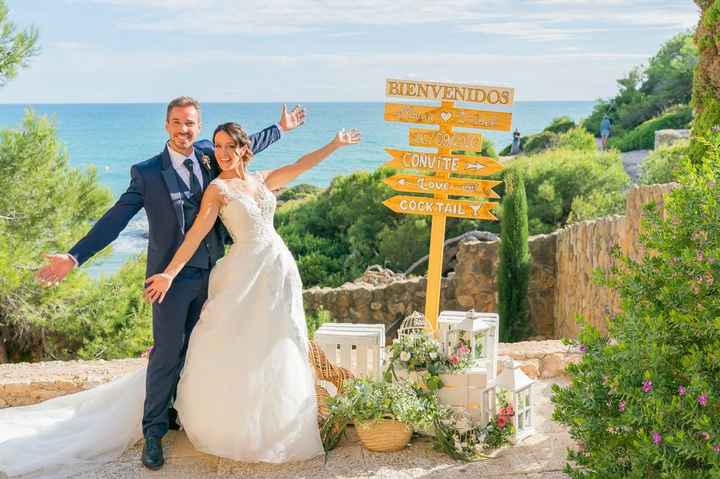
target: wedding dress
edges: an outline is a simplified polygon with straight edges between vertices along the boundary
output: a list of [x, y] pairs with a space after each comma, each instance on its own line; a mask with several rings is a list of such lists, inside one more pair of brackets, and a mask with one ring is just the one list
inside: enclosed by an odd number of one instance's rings
[[[233, 238], [233, 246], [211, 272], [208, 299], [190, 338], [185, 366], [182, 372], [175, 404], [181, 424], [193, 446], [199, 451], [240, 461], [277, 463], [309, 459], [324, 453], [317, 423], [317, 407], [313, 374], [307, 359], [308, 341], [302, 301], [302, 285], [295, 261], [273, 226], [276, 198], [265, 186], [261, 174], [255, 174], [259, 187], [255, 196], [235, 190], [220, 178], [212, 182], [228, 194], [230, 202], [221, 209], [220, 217]], [[95, 388], [30, 406], [0, 409], [0, 469], [11, 477], [56, 478], [89, 470], [114, 459], [142, 437], [141, 422], [145, 389], [144, 369]]]

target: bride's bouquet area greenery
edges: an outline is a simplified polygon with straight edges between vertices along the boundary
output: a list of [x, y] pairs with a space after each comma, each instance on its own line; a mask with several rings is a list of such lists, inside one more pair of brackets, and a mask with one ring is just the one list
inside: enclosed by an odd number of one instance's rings
[[441, 404], [438, 398], [438, 391], [443, 387], [439, 374], [457, 372], [470, 366], [472, 360], [469, 348], [458, 347], [449, 355], [443, 352], [439, 344], [427, 334], [417, 333], [402, 336], [394, 341], [388, 352], [388, 362], [383, 381], [376, 381], [368, 379], [354, 379], [346, 382], [339, 394], [328, 400], [329, 414], [321, 430], [323, 441], [327, 450], [334, 448], [339, 441], [347, 424], [352, 423], [366, 427], [377, 421], [394, 420], [404, 424], [415, 431], [432, 431], [434, 447], [456, 459], [470, 461], [486, 457], [487, 452], [507, 444], [513, 432], [512, 416], [515, 411], [502, 394], [498, 395], [499, 413], [486, 424], [474, 424], [465, 412]]

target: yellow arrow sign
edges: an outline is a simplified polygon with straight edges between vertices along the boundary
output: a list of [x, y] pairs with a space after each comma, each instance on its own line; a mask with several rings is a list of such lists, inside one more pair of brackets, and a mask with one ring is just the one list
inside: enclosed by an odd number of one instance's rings
[[442, 215], [452, 217], [465, 218], [479, 220], [498, 220], [489, 210], [498, 206], [498, 202], [477, 202], [457, 200], [442, 199], [418, 197], [414, 196], [396, 195], [384, 201], [383, 204], [395, 212], [407, 214], [426, 215]]
[[505, 87], [459, 84], [452, 84], [423, 81], [391, 79], [386, 79], [386, 95], [390, 97], [399, 97], [419, 99], [431, 99], [445, 101], [459, 101], [508, 106], [513, 105], [514, 95], [514, 89]]
[[491, 189], [501, 183], [500, 181], [486, 180], [479, 180], [459, 178], [440, 178], [429, 176], [421, 176], [401, 174], [389, 177], [384, 180], [385, 183], [395, 190], [404, 192], [427, 193], [444, 193], [449, 195], [468, 196], [472, 196], [484, 198], [499, 198], [499, 195]]
[[410, 146], [437, 148], [447, 148], [472, 151], [480, 151], [483, 143], [483, 135], [476, 133], [446, 133], [435, 130], [419, 128], [409, 128], [409, 142]]
[[426, 171], [441, 172], [459, 174], [467, 174], [479, 176], [486, 176], [501, 171], [503, 168], [501, 164], [492, 158], [486, 157], [479, 157], [459, 155], [440, 155], [436, 153], [432, 153], [385, 148], [385, 150], [394, 158], [382, 166], [399, 169], [412, 169], [422, 171]]
[[394, 103], [386, 103], [384, 107], [384, 120], [389, 121], [424, 124], [446, 125], [458, 127], [473, 128], [500, 131], [511, 131], [512, 113], [457, 108], [428, 106]]

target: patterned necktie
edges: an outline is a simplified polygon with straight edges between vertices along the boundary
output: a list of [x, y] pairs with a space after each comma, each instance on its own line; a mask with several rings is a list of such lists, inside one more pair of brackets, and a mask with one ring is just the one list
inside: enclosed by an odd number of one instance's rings
[[194, 196], [202, 192], [201, 186], [194, 172], [192, 159], [188, 158], [183, 161], [184, 166], [188, 169], [190, 177], [190, 192], [192, 196]]

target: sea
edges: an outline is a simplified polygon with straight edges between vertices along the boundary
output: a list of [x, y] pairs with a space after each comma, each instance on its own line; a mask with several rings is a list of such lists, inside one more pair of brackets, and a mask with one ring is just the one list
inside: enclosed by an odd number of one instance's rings
[[[130, 166], [162, 152], [167, 138], [164, 126], [166, 104], [158, 103], [114, 104], [0, 104], [0, 128], [19, 128], [26, 110], [50, 117], [56, 126], [59, 137], [67, 148], [71, 166], [82, 169], [95, 167], [100, 182], [111, 190], [114, 197], [118, 197], [128, 185]], [[305, 125], [284, 135], [282, 139], [257, 156], [251, 165], [251, 169], [271, 169], [294, 161], [304, 154], [322, 146], [331, 140], [339, 129], [358, 128], [362, 134], [362, 143], [344, 148], [295, 180], [292, 184], [308, 183], [322, 187], [328, 186], [334, 177], [360, 171], [372, 171], [390, 159], [383, 147], [408, 148], [408, 127], [417, 125], [386, 122], [383, 118], [383, 103], [334, 102], [330, 103], [303, 103], [307, 113]], [[229, 121], [238, 121], [250, 134], [278, 121], [282, 105], [277, 103], [203, 103], [201, 138], [208, 138], [217, 124]], [[509, 110], [513, 115], [512, 127], [525, 135], [541, 131], [553, 118], [565, 115], [577, 120], [590, 114], [594, 105], [592, 101], [531, 101], [515, 103]], [[146, 247], [147, 218], [141, 210], [112, 245], [112, 254], [85, 267], [92, 276], [97, 277], [117, 271], [126, 260], [142, 252]], [[498, 152], [512, 141], [512, 132], [483, 131], [484, 136], [491, 141]], [[493, 109], [489, 107], [467, 104], [471, 108]]]

